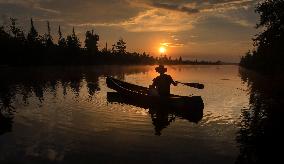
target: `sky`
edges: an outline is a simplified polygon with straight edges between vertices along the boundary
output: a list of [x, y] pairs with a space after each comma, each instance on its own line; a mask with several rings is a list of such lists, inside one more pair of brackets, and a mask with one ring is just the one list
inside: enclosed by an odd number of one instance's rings
[[[181, 56], [185, 59], [198, 60], [206, 60], [215, 61], [219, 60], [227, 62], [238, 62], [241, 56], [245, 54], [248, 50], [253, 48], [253, 43], [252, 38], [259, 32], [254, 28], [260, 17], [254, 11], [257, 4], [261, 0], [0, 0], [0, 24], [9, 25], [9, 18], [14, 17], [18, 19], [18, 24], [28, 32], [30, 18], [33, 18], [36, 27], [40, 33], [46, 32], [46, 21], [50, 22], [54, 36], [54, 40], [56, 40], [58, 25], [60, 25], [64, 35], [71, 34], [73, 26], [83, 44], [84, 34], [87, 30], [94, 30], [100, 37], [99, 45], [100, 49], [104, 48], [107, 41], [109, 49], [121, 37], [127, 44], [127, 51], [132, 52], [146, 52], [153, 56], [167, 55], [173, 58]], [[162, 55], [159, 49], [163, 47], [167, 50]]]

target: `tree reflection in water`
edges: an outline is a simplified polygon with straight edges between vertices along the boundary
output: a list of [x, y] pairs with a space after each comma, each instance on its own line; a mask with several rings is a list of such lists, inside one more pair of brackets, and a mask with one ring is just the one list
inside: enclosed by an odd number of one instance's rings
[[283, 93], [284, 89], [283, 82], [283, 78], [272, 76], [261, 76], [247, 70], [240, 69], [239, 73], [243, 81], [247, 83], [249, 90], [250, 98], [249, 102], [250, 104], [248, 109], [243, 109], [242, 111], [240, 129], [238, 135], [236, 139], [240, 146], [240, 154], [237, 159], [236, 163], [261, 163], [266, 162], [270, 163], [278, 160], [282, 161], [281, 149], [283, 149], [283, 138], [284, 136], [282, 130], [283, 129], [282, 122], [284, 113], [283, 109], [284, 103], [284, 98]]
[[96, 92], [100, 90], [99, 83], [99, 77], [106, 76], [114, 76], [123, 79], [125, 75], [129, 74], [145, 72], [149, 69], [146, 67], [135, 67], [129, 70], [128, 67], [121, 67], [118, 69], [114, 66], [98, 66], [96, 67], [49, 67], [27, 68], [1, 68], [0, 71], [1, 75], [0, 88], [0, 135], [12, 130], [13, 119], [14, 115], [13, 114], [15, 109], [13, 104], [18, 101], [16, 97], [19, 96], [21, 97], [23, 103], [28, 104], [29, 102], [29, 98], [33, 96], [37, 97], [40, 103], [44, 103], [44, 94], [47, 89], [56, 98], [57, 88], [62, 88], [63, 95], [66, 96], [68, 88], [71, 88], [72, 92], [75, 94], [75, 98], [78, 98], [81, 87], [81, 83], [84, 79], [87, 84], [87, 92], [91, 98]]

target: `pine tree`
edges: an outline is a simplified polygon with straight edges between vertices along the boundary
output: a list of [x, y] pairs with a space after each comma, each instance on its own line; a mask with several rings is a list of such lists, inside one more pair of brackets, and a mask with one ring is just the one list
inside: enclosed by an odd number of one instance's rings
[[120, 39], [119, 40], [116, 45], [116, 50], [117, 50], [119, 54], [126, 54], [126, 42], [124, 42], [122, 38]]
[[67, 44], [67, 47], [71, 49], [78, 49], [76, 50], [80, 49], [81, 45], [81, 44], [77, 36], [76, 35], [74, 27], [73, 26], [72, 35], [67, 36], [67, 42], [66, 40]]
[[45, 34], [45, 43], [46, 47], [52, 47], [54, 45], [53, 40], [51, 34], [51, 30], [49, 21], [47, 21], [47, 34]]
[[66, 41], [64, 37], [63, 36], [62, 31], [61, 33], [61, 28], [59, 25], [58, 31], [58, 35], [59, 39], [58, 40], [58, 46], [62, 48], [66, 48]]
[[33, 19], [31, 19], [31, 25], [30, 30], [27, 36], [27, 39], [29, 43], [33, 44], [38, 41], [39, 41], [39, 36], [37, 30], [35, 29]]
[[96, 34], [94, 34], [94, 30], [91, 31], [93, 32], [87, 31], [86, 33], [85, 46], [87, 50], [90, 54], [94, 54], [98, 52], [98, 46], [99, 36]]
[[182, 57], [180, 55], [179, 59], [179, 63], [182, 63], [183, 61]]
[[12, 32], [14, 39], [15, 39], [22, 42], [22, 44], [25, 40], [25, 36], [23, 30], [21, 30], [18, 26], [17, 28], [16, 23], [17, 19], [13, 18], [10, 18], [11, 21], [10, 30]]

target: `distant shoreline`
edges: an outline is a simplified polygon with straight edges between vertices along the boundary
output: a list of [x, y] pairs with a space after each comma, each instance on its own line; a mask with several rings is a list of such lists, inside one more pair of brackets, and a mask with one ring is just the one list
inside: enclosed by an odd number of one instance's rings
[[188, 59], [184, 60], [182, 56], [176, 57], [168, 56], [168, 54], [163, 53], [159, 56], [153, 56], [145, 52], [141, 53], [137, 52], [127, 52], [127, 43], [121, 38], [115, 43], [110, 45], [106, 42], [104, 49], [99, 49], [98, 45], [100, 38], [98, 34], [93, 30], [86, 31], [85, 36], [84, 44], [82, 44], [77, 35], [74, 27], [71, 34], [67, 34], [66, 38], [58, 25], [58, 30], [57, 39], [50, 34], [52, 34], [49, 22], [47, 20], [47, 31], [43, 34], [39, 34], [34, 25], [33, 19], [30, 20], [30, 29], [26, 34], [15, 18], [10, 18], [11, 22], [9, 26], [0, 26], [0, 47], [2, 52], [6, 52], [0, 57], [0, 67], [11, 66], [21, 67], [22, 66], [85, 66], [108, 65], [155, 65], [159, 64], [170, 65], [235, 65], [235, 63], [228, 63], [217, 60], [216, 62], [193, 59]]
[[[91, 65], [75, 64], [71, 65], [73, 64], [67, 65], [69, 64], [61, 65], [52, 64], [46, 65], [0, 65], [0, 68], [9, 68], [26, 67], [87, 67], [104, 66], [152, 66], [159, 65], [158, 63], [156, 64], [95, 64]], [[222, 65], [234, 65], [238, 66], [240, 64], [236, 63], [224, 63], [220, 64], [213, 63], [209, 64], [165, 64], [163, 65], [174, 66], [192, 66], [196, 65], [199, 66]]]

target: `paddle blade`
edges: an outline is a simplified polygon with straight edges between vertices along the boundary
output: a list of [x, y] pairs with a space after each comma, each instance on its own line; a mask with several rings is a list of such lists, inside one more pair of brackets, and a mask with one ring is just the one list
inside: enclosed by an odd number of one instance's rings
[[203, 84], [195, 83], [184, 83], [185, 85], [199, 89], [204, 89], [204, 85]]

